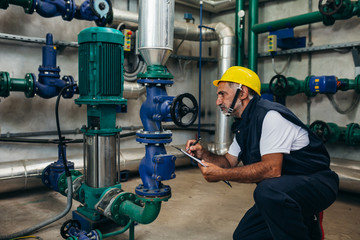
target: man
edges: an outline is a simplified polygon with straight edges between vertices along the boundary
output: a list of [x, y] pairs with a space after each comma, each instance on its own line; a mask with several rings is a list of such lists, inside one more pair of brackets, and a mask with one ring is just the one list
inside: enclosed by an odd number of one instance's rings
[[[288, 240], [297, 239], [301, 240], [322, 238], [319, 222], [319, 213], [331, 205], [336, 199], [339, 181], [337, 174], [329, 169], [330, 159], [328, 153], [320, 139], [307, 128], [292, 112], [282, 105], [265, 100], [260, 97], [260, 91], [261, 83], [256, 73], [247, 68], [235, 66], [228, 69], [220, 80], [216, 80], [212, 83], [217, 87], [217, 104], [225, 115], [235, 117], [233, 128], [235, 136], [228, 152], [223, 156], [212, 154], [199, 144], [192, 146], [195, 140], [189, 140], [186, 144], [189, 153], [203, 160], [206, 167], [199, 166], [204, 178], [211, 183], [223, 180], [257, 184], [254, 194], [255, 205], [249, 209], [240, 222], [233, 235], [233, 239], [250, 240], [283, 239]], [[241, 160], [244, 166], [237, 166]]]

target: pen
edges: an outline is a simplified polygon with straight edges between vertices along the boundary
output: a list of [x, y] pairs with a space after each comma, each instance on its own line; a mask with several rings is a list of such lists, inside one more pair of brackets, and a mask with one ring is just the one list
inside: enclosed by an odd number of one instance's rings
[[[189, 145], [192, 146], [193, 146], [200, 142], [201, 138], [199, 138], [194, 142]], [[189, 151], [190, 147], [185, 150], [188, 151]]]
[[229, 186], [232, 188], [232, 186], [229, 181], [225, 180], [222, 181], [224, 182]]

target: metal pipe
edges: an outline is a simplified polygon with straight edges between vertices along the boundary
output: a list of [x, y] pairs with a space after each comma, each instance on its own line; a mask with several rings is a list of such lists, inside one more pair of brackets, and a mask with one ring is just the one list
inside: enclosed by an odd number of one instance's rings
[[116, 144], [116, 135], [108, 136], [100, 136], [96, 135], [92, 136], [85, 135], [84, 152], [85, 165], [84, 169], [85, 173], [85, 181], [88, 186], [95, 188], [99, 188], [110, 187], [116, 184]]
[[[224, 11], [231, 10], [236, 8], [235, 4], [236, 5], [234, 0], [225, 0], [221, 1], [209, 0], [205, 0], [204, 3], [204, 11], [210, 12], [213, 13], [218, 13]], [[197, 0], [176, 0], [176, 3], [179, 4], [186, 6], [195, 8], [199, 9], [199, 1]], [[264, 3], [271, 2], [274, 0], [259, 0], [259, 3]], [[290, 0], [285, 0], [288, 1]]]
[[244, 64], [244, 36], [245, 16], [245, 8], [244, 10], [245, 1], [243, 0], [236, 0], [235, 22], [235, 26], [236, 46], [236, 65], [239, 66], [243, 66]]
[[142, 85], [135, 82], [130, 82], [124, 81], [124, 86], [123, 97], [126, 99], [138, 99], [141, 95], [145, 94], [146, 90], [146, 87]]
[[[43, 186], [41, 179], [43, 169], [53, 162], [59, 160], [55, 158], [48, 158], [44, 159], [28, 159], [6, 162], [0, 162], [0, 193], [24, 190]], [[138, 170], [139, 164], [145, 153], [145, 148], [135, 148], [133, 149], [121, 149], [120, 154], [120, 166], [121, 170], [127, 170], [133, 172], [137, 172]], [[173, 155], [177, 158], [175, 162], [176, 166], [185, 166], [190, 165], [189, 158], [185, 156], [175, 149], [171, 147], [167, 147], [166, 150], [168, 153]], [[73, 162], [75, 167], [75, 170], [82, 171], [84, 168], [83, 156], [67, 156], [67, 160]]]
[[[235, 53], [233, 50], [235, 47], [235, 35], [231, 27], [228, 26], [221, 22], [217, 23], [207, 24], [207, 28], [202, 28], [202, 41], [212, 41], [216, 40], [219, 42], [218, 55], [218, 79], [224, 74], [227, 69], [235, 64]], [[232, 141], [232, 134], [230, 130], [232, 120], [224, 116], [219, 109], [216, 112], [216, 130], [214, 144], [208, 145], [208, 149], [219, 154], [223, 154], [227, 152], [228, 148]], [[195, 24], [177, 21], [174, 21], [174, 39], [181, 39], [193, 41], [200, 41], [200, 28]], [[114, 9], [114, 14], [113, 23], [118, 24], [122, 22], [130, 22], [133, 24], [137, 24], [138, 20], [136, 13], [122, 11]], [[214, 31], [209, 28], [216, 29]]]
[[257, 58], [258, 52], [258, 34], [253, 31], [252, 27], [258, 23], [258, 0], [251, 0], [249, 4], [249, 22], [248, 37], [249, 35], [248, 49], [249, 53], [248, 54], [248, 62], [249, 68], [255, 72], [257, 72], [257, 62], [258, 56]]
[[317, 12], [313, 12], [295, 16], [278, 20], [273, 21], [265, 23], [253, 25], [251, 29], [254, 33], [258, 34], [267, 32], [287, 28], [292, 28], [298, 26], [315, 23], [318, 22], [322, 22], [323, 18], [322, 14], [318, 11]]

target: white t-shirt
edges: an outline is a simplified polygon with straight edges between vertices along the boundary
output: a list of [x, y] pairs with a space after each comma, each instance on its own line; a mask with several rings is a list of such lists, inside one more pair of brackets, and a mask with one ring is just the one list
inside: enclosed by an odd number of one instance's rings
[[[292, 151], [301, 149], [309, 144], [309, 138], [308, 133], [306, 130], [284, 118], [281, 114], [275, 111], [270, 110], [266, 115], [263, 121], [261, 136], [260, 141], [260, 152], [261, 156], [272, 153], [283, 153], [288, 154]], [[238, 156], [241, 151], [239, 144], [238, 144], [235, 136], [233, 142], [230, 146], [228, 153], [234, 156]]]

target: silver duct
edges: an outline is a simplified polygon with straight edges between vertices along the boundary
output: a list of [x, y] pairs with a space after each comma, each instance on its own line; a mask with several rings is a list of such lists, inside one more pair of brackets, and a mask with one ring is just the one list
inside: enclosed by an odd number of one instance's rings
[[[155, 65], [162, 65], [164, 66], [173, 49], [174, 23], [174, 0], [141, 0], [139, 6], [140, 11], [139, 20], [139, 41], [138, 50], [148, 66]], [[149, 30], [154, 28], [156, 30]]]
[[[55, 159], [32, 159], [7, 162], [0, 162], [0, 193], [4, 193], [9, 192], [29, 189], [43, 186], [41, 179], [43, 169], [53, 162], [58, 160], [54, 158]], [[127, 170], [133, 172], [137, 172], [141, 160], [145, 154], [145, 148], [138, 148], [134, 149], [124, 149], [120, 151], [120, 170]], [[190, 165], [190, 159], [172, 147], [168, 147], [166, 150], [169, 154], [173, 155], [177, 158], [175, 162], [177, 167]], [[83, 156], [68, 156], [67, 160], [74, 162], [75, 169], [82, 172], [84, 168], [84, 163]]]
[[142, 85], [135, 82], [132, 82], [124, 81], [124, 86], [123, 97], [126, 99], [138, 99], [141, 95], [145, 94], [146, 90], [146, 87]]

